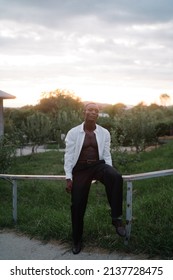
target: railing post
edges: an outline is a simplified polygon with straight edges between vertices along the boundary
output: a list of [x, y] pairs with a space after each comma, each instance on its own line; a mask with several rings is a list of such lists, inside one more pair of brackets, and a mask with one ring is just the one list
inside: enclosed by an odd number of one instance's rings
[[15, 180], [12, 181], [13, 191], [13, 220], [16, 224], [17, 220], [17, 181]]
[[125, 242], [124, 242], [127, 246], [128, 242], [128, 241], [130, 237], [131, 230], [132, 216], [132, 183], [131, 181], [127, 181], [127, 187], [126, 204], [126, 233]]

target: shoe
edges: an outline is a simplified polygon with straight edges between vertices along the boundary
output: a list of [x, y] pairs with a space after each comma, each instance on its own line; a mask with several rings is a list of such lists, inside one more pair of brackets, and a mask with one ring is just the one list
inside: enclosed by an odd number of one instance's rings
[[112, 224], [115, 226], [116, 232], [119, 236], [124, 237], [126, 236], [126, 231], [121, 219], [117, 219], [113, 221], [112, 220]]
[[80, 253], [82, 246], [82, 244], [80, 240], [78, 243], [73, 245], [72, 250], [73, 254], [77, 254]]

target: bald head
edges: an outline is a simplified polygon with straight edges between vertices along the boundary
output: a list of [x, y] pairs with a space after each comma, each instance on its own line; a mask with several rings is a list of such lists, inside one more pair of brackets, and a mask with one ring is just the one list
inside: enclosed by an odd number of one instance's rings
[[84, 105], [84, 110], [85, 112], [88, 108], [89, 106], [89, 108], [94, 107], [92, 108], [97, 108], [98, 112], [99, 111], [99, 107], [96, 103], [92, 102], [90, 102]]

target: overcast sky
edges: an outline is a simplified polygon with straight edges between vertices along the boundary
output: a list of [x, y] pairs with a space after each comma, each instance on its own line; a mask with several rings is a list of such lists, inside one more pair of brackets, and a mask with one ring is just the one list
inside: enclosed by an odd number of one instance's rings
[[6, 101], [6, 105], [15, 106], [37, 103], [42, 92], [54, 90], [58, 88], [72, 91], [83, 100], [90, 100], [111, 103], [122, 102], [126, 104], [136, 104], [142, 101], [147, 103], [158, 102], [161, 94], [166, 93], [171, 97], [173, 105], [173, 1], [169, 0], [42, 0], [0, 0], [0, 89], [16, 96], [16, 100]]

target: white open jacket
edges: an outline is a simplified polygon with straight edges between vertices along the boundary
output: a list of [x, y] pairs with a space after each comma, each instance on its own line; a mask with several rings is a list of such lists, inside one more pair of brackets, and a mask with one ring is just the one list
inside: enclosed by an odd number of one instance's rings
[[[65, 140], [66, 146], [64, 160], [64, 168], [66, 176], [66, 179], [72, 179], [72, 172], [73, 168], [77, 162], [78, 159], [81, 151], [85, 136], [84, 125], [84, 123], [81, 124], [71, 129], [67, 134]], [[110, 150], [110, 134], [108, 130], [96, 124], [96, 128], [94, 132], [96, 134], [96, 138], [98, 145], [99, 159], [101, 160], [105, 160], [105, 163], [112, 166], [112, 160]]]

